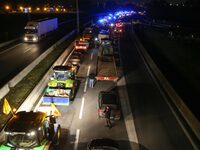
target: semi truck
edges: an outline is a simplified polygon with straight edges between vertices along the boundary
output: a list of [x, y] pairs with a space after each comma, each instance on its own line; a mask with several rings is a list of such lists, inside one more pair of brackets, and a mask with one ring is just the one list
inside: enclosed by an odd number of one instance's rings
[[101, 39], [101, 43], [98, 52], [97, 64], [96, 73], [96, 79], [99, 80], [107, 80], [116, 81], [118, 79], [116, 67], [114, 55], [112, 43], [113, 42], [109, 39]]
[[33, 21], [29, 21], [25, 27], [24, 42], [33, 42], [31, 43], [37, 42], [43, 37], [47, 35], [47, 33], [51, 32], [52, 31], [57, 29], [58, 27], [58, 19], [56, 18], [49, 19], [47, 18], [45, 19]]

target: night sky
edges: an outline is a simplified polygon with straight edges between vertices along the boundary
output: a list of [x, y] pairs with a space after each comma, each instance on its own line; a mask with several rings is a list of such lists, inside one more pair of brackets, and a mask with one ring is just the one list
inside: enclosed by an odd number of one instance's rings
[[[33, 7], [40, 6], [38, 7], [46, 5], [44, 4], [49, 4], [51, 6], [57, 5], [61, 5], [65, 7], [69, 7], [70, 6], [75, 7], [75, 4], [76, 0], [0, 0], [0, 3], [1, 7], [5, 5], [5, 4], [17, 6], [21, 5], [26, 6], [31, 6]], [[82, 7], [87, 7], [88, 5], [92, 6], [97, 5], [98, 1], [100, 3], [105, 2], [109, 2], [114, 1], [112, 2], [129, 3], [138, 3], [145, 2], [156, 1], [154, 0], [79, 0], [79, 5]], [[190, 1], [190, 0], [165, 0], [169, 3], [184, 3], [186, 1]], [[191, 1], [195, 1], [196, 0], [192, 0]]]

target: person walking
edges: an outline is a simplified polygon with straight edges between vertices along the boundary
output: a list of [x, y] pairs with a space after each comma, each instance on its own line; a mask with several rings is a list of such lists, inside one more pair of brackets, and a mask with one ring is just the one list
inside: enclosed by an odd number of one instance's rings
[[111, 112], [111, 108], [108, 106], [107, 105], [104, 111], [106, 120], [106, 126], [110, 128], [112, 127], [110, 119]]
[[89, 87], [93, 88], [94, 86], [95, 79], [95, 75], [96, 74], [93, 73], [89, 74]]

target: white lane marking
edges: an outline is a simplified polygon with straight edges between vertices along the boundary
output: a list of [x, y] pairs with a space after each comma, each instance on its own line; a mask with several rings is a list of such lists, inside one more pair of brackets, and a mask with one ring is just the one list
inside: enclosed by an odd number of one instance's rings
[[20, 43], [16, 45], [7, 49], [4, 51], [0, 52], [0, 54], [1, 54], [5, 53], [18, 46], [24, 43]]
[[29, 48], [24, 51], [24, 53], [25, 53], [32, 49], [32, 47]]
[[88, 79], [89, 74], [90, 70], [90, 65], [88, 68], [86, 81], [85, 84], [84, 91], [85, 93], [87, 89]]
[[91, 58], [90, 58], [92, 61], [93, 57], [93, 53], [91, 53]]
[[79, 137], [80, 133], [80, 129], [77, 129], [76, 132], [75, 142], [74, 146], [74, 150], [77, 150], [78, 148]]
[[79, 119], [82, 119], [83, 111], [84, 104], [85, 100], [84, 96], [82, 99], [82, 101], [79, 115]]
[[135, 127], [135, 125], [132, 112], [131, 111], [129, 100], [129, 97], [128, 96], [126, 84], [125, 77], [122, 77], [117, 83], [119, 96], [120, 98], [121, 105], [123, 116], [125, 116], [125, 118], [124, 119], [127, 132], [129, 140], [130, 142], [131, 140], [130, 145], [131, 149], [138, 150], [139, 150], [139, 148], [138, 144], [131, 144], [134, 143], [138, 143], [137, 133]]

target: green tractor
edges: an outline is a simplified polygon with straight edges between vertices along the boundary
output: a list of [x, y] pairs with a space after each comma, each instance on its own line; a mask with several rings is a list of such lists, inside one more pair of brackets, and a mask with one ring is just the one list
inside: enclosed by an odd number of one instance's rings
[[59, 124], [56, 124], [55, 118], [53, 115], [47, 116], [46, 113], [42, 112], [32, 112], [34, 111], [28, 112], [22, 111], [13, 115], [13, 116], [9, 121], [4, 129], [6, 137], [4, 143], [0, 146], [0, 150], [52, 150], [55, 146], [59, 144], [59, 141], [61, 133], [61, 128]]
[[75, 92], [77, 85], [75, 78], [76, 73], [76, 69], [73, 65], [71, 66], [55, 66], [53, 69], [54, 72], [53, 75], [48, 83], [48, 87], [46, 88], [45, 93], [43, 97], [43, 103], [47, 103], [46, 104], [54, 102], [56, 105], [69, 105], [69, 101], [74, 99], [75, 93]]

